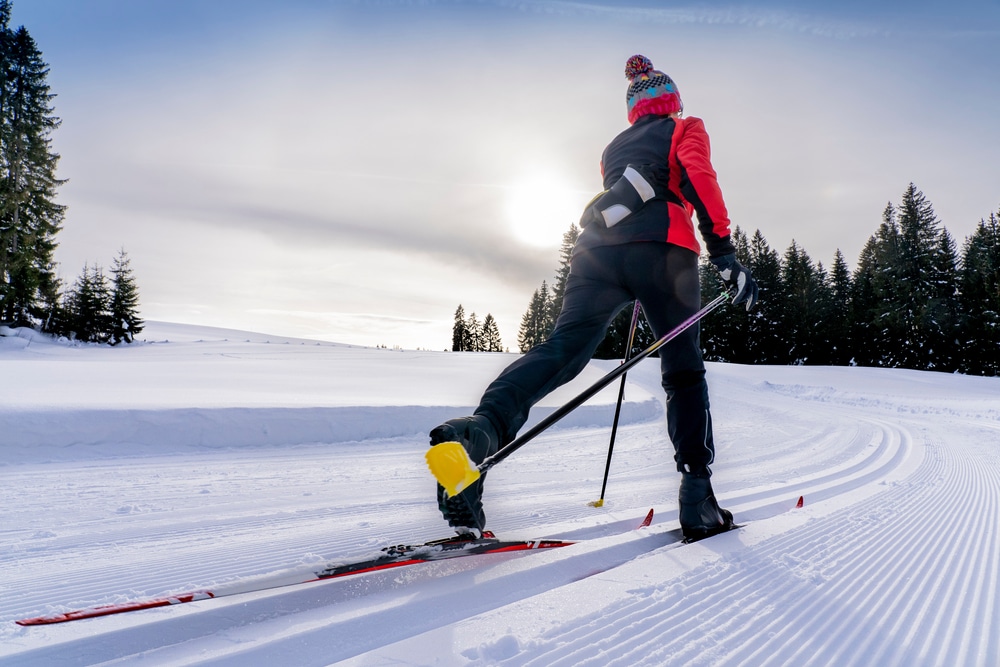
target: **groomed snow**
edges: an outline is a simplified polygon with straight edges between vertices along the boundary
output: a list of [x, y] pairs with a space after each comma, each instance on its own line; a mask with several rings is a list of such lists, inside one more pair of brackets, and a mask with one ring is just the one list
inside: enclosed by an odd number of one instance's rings
[[[26, 330], [0, 329], [0, 665], [455, 665], [1000, 665], [1000, 537], [1000, 379], [881, 369], [709, 365], [717, 447], [715, 491], [746, 527], [695, 545], [669, 545], [666, 532], [676, 527], [676, 476], [665, 434], [656, 360], [632, 370], [605, 505], [597, 509], [617, 383], [491, 471], [485, 500], [491, 529], [506, 537], [568, 537], [581, 543], [554, 551], [464, 559], [52, 626], [18, 627], [19, 618], [311, 572], [325, 563], [370, 553], [385, 545], [447, 535], [433, 501], [433, 481], [423, 462], [427, 430], [443, 419], [468, 413], [488, 382], [514, 355], [403, 351], [362, 348], [163, 323], [149, 323], [141, 344], [115, 349], [55, 342]], [[538, 418], [614, 367], [616, 362], [594, 362], [580, 378], [548, 399], [532, 417]], [[651, 506], [657, 511], [651, 528], [632, 531]]]

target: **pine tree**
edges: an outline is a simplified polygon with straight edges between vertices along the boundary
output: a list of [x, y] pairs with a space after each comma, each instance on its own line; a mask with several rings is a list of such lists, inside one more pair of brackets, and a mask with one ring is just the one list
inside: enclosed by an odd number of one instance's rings
[[483, 351], [490, 352], [503, 352], [503, 345], [498, 326], [494, 317], [488, 313], [484, 320], [482, 329]]
[[139, 317], [138, 309], [139, 301], [137, 285], [126, 253], [123, 248], [114, 260], [112, 268], [112, 294], [110, 306], [111, 323], [109, 341], [112, 346], [122, 342], [129, 343], [134, 342], [134, 336], [142, 331], [145, 322]]
[[547, 335], [555, 328], [555, 324], [562, 309], [566, 286], [570, 272], [573, 250], [581, 232], [577, 224], [572, 224], [569, 230], [564, 233], [560, 250], [560, 264], [556, 274], [556, 279], [552, 288], [548, 314]]
[[[737, 260], [751, 271], [760, 291], [757, 306], [749, 314], [743, 306], [721, 308], [701, 322], [701, 341], [704, 355], [707, 360], [735, 363], [772, 363], [766, 359], [773, 355], [768, 348], [774, 344], [776, 323], [771, 309], [779, 302], [771, 293], [780, 286], [779, 258], [768, 246], [760, 230], [756, 231], [752, 239], [748, 239], [744, 231], [737, 225], [732, 232], [732, 242], [735, 248]], [[702, 257], [700, 272], [702, 302], [707, 303], [723, 292], [724, 286], [714, 265], [707, 258]]]
[[467, 341], [466, 346], [467, 351], [479, 352], [483, 351], [483, 344], [482, 327], [478, 320], [476, 313], [472, 312], [466, 320]]
[[[731, 338], [726, 334], [726, 324], [724, 316], [727, 308], [720, 308], [711, 315], [700, 322], [700, 343], [703, 357], [706, 361], [725, 362], [732, 362]], [[722, 293], [724, 286], [719, 277], [717, 269], [712, 265], [707, 256], [702, 255], [699, 262], [699, 271], [701, 295], [701, 300], [703, 304], [713, 300]]]
[[946, 229], [942, 229], [937, 240], [931, 272], [932, 276], [932, 285], [925, 313], [926, 337], [928, 348], [928, 364], [922, 368], [947, 372], [954, 372], [961, 367], [960, 336], [960, 309], [958, 267], [959, 261], [957, 247], [953, 238]]
[[742, 363], [770, 364], [785, 363], [787, 359], [787, 349], [783, 344], [780, 336], [781, 318], [781, 309], [787, 298], [781, 278], [781, 259], [777, 251], [771, 249], [766, 239], [758, 228], [750, 240], [748, 262], [746, 266], [750, 269], [759, 289], [757, 306], [749, 313], [746, 335], [747, 358], [742, 359]]
[[816, 331], [811, 341], [811, 355], [807, 363], [815, 365], [830, 365], [833, 359], [831, 335], [834, 306], [835, 302], [831, 276], [826, 270], [822, 262], [817, 262], [813, 285], [814, 295], [813, 310], [814, 314]]
[[852, 341], [852, 364], [862, 366], [876, 366], [879, 355], [875, 348], [875, 340], [877, 304], [875, 278], [878, 271], [878, 258], [877, 239], [874, 234], [869, 239], [859, 255], [858, 264], [851, 280], [850, 313], [850, 337]]
[[823, 339], [821, 323], [823, 308], [823, 274], [812, 262], [807, 253], [793, 240], [784, 256], [782, 264], [782, 281], [786, 295], [780, 319], [781, 327], [779, 337], [785, 342], [788, 352], [787, 362], [792, 364], [821, 363], [823, 357], [819, 352], [827, 343]]
[[889, 202], [883, 212], [882, 221], [876, 233], [871, 237], [862, 250], [852, 283], [853, 340], [857, 341], [855, 356], [858, 365], [895, 367], [899, 364], [899, 342], [904, 336], [905, 325], [897, 301], [897, 287], [901, 279], [902, 262], [900, 258], [902, 241], [894, 206]]
[[[749, 335], [751, 314], [746, 311], [745, 307], [727, 307], [718, 322], [725, 326], [731, 360], [735, 363], [752, 363], [753, 359], [749, 345], [750, 344]], [[736, 226], [731, 235], [731, 240], [736, 252], [736, 259], [745, 266], [752, 266], [749, 241], [745, 233], [740, 227]], [[719, 280], [718, 275], [715, 280]]]
[[460, 303], [454, 315], [452, 350], [459, 352], [467, 350], [468, 338], [468, 334], [466, 326], [465, 312], [463, 307]]
[[78, 340], [89, 342], [104, 342], [109, 339], [111, 328], [111, 313], [110, 309], [112, 297], [111, 289], [102, 268], [97, 265], [85, 265], [67, 298], [67, 307], [72, 335]]
[[547, 284], [544, 280], [541, 287], [535, 291], [527, 311], [523, 316], [518, 338], [518, 344], [521, 352], [525, 353], [545, 340], [549, 334], [548, 325], [548, 315], [551, 310], [550, 297]]
[[939, 242], [939, 223], [930, 204], [911, 182], [904, 195], [898, 213], [900, 252], [897, 260], [899, 269], [898, 279], [892, 287], [893, 292], [887, 295], [895, 305], [895, 320], [898, 324], [898, 358], [895, 365], [907, 368], [924, 369], [936, 367], [934, 346], [947, 335], [944, 330], [947, 306], [943, 301], [943, 289], [939, 282], [942, 272], [946, 272]]
[[963, 315], [961, 322], [960, 347], [964, 353], [960, 360], [962, 372], [979, 375], [1000, 376], [1000, 213], [990, 215], [989, 220], [981, 220], [974, 232], [966, 241], [963, 250], [959, 278], [961, 311]]
[[0, 0], [0, 320], [32, 327], [45, 322], [58, 300], [59, 282], [56, 276], [53, 255], [56, 246], [55, 237], [61, 227], [65, 208], [55, 203], [55, 189], [63, 183], [55, 175], [59, 155], [51, 151], [50, 135], [60, 124], [51, 107], [52, 94], [46, 80], [49, 71], [34, 41], [24, 27], [12, 31], [9, 25], [11, 8], [10, 0]]
[[851, 335], [852, 284], [850, 270], [842, 253], [838, 248], [835, 253], [834, 262], [829, 277], [829, 287], [831, 300], [827, 322], [829, 349], [829, 363], [835, 365], [849, 365], [854, 357]]

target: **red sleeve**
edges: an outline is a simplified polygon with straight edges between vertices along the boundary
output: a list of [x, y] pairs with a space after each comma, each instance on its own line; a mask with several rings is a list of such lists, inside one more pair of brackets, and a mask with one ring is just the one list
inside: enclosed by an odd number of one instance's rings
[[686, 118], [684, 122], [684, 129], [676, 149], [676, 157], [682, 168], [681, 190], [684, 197], [694, 208], [697, 214], [699, 230], [706, 244], [710, 258], [734, 252], [730, 239], [730, 221], [716, 173], [711, 163], [710, 141], [702, 120], [697, 118]]

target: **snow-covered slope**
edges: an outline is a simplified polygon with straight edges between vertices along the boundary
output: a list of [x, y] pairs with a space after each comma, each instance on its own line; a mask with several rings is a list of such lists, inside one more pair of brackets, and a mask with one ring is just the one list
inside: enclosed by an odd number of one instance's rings
[[[655, 360], [630, 372], [627, 402], [604, 507], [597, 508], [616, 386], [489, 472], [486, 501], [490, 527], [504, 536], [579, 538], [573, 547], [525, 555], [492, 555], [54, 626], [21, 628], [13, 620], [45, 613], [232, 584], [368, 553], [383, 545], [446, 535], [433, 503], [433, 482], [423, 463], [427, 429], [445, 417], [466, 414], [490, 378], [513, 357], [367, 349], [152, 323], [144, 335], [151, 343], [120, 349], [55, 344], [26, 332], [0, 338], [4, 398], [0, 405], [0, 665], [150, 664], [155, 665], [1000, 665], [998, 498], [1000, 494], [1000, 380], [880, 369], [709, 366], [717, 444], [716, 491], [746, 527], [695, 545], [669, 545], [665, 533], [676, 526], [676, 475], [665, 433]], [[573, 384], [545, 403], [550, 410], [615, 364], [596, 362]], [[648, 529], [632, 530], [652, 505], [657, 517]]]

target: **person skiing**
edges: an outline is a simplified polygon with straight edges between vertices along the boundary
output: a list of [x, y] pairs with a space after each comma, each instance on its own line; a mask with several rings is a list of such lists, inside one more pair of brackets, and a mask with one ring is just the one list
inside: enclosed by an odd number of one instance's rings
[[[730, 237], [730, 220], [711, 160], [709, 138], [701, 119], [683, 116], [683, 105], [676, 84], [645, 56], [635, 55], [626, 62], [628, 128], [616, 136], [604, 150], [601, 165], [605, 190], [590, 202], [581, 219], [582, 231], [573, 250], [562, 308], [551, 336], [510, 365], [487, 387], [473, 415], [449, 420], [430, 431], [430, 445], [458, 441], [477, 465], [515, 438], [533, 405], [554, 389], [574, 378], [588, 363], [614, 317], [632, 301], [638, 300], [657, 339], [700, 309], [699, 260], [700, 249], [691, 215], [695, 214], [709, 256], [737, 304], [743, 303], [749, 311], [757, 302], [758, 288], [750, 272], [737, 261]], [[719, 507], [710, 480], [715, 453], [707, 385], [697, 326], [693, 326], [659, 350], [662, 386], [666, 394], [667, 430], [680, 476], [679, 518], [685, 537], [697, 540], [732, 528], [732, 513]], [[460, 536], [480, 537], [486, 521], [482, 500], [485, 475], [451, 498], [439, 484], [438, 505], [445, 519]]]

